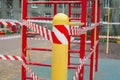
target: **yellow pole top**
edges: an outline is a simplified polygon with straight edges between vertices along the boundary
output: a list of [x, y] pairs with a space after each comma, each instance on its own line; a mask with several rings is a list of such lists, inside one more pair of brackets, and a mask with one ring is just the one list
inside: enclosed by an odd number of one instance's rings
[[77, 25], [81, 26], [85, 24], [84, 23], [78, 22], [69, 22], [69, 18], [66, 14], [62, 13], [60, 13], [56, 14], [53, 18], [53, 25], [73, 25], [73, 26]]
[[67, 15], [63, 13], [60, 13], [56, 14], [53, 18], [53, 25], [62, 25], [69, 24], [69, 19]]
[[76, 26], [83, 26], [84, 24], [85, 23], [77, 22], [69, 22], [69, 25]]

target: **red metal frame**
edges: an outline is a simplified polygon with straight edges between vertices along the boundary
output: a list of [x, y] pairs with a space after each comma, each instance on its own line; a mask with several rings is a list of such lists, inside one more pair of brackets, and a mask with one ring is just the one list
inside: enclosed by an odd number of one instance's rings
[[[83, 25], [85, 28], [87, 19], [86, 17], [87, 13], [87, 0], [82, 0], [82, 8], [81, 12], [82, 10], [81, 14], [82, 14], [81, 18], [81, 22], [83, 22], [85, 24]], [[80, 37], [81, 41], [80, 46], [80, 58], [83, 59], [85, 55], [85, 51], [86, 41], [86, 34], [82, 34]], [[83, 65], [80, 71], [79, 76], [79, 80], [84, 80], [84, 65]]]
[[[34, 1], [22, 0], [22, 19], [25, 20], [29, 19], [46, 20], [52, 20], [52, 18], [46, 17], [31, 17], [27, 15], [28, 9], [28, 4], [52, 4], [54, 5], [53, 8], [54, 15], [57, 14], [58, 10], [57, 12], [57, 4], [68, 4], [68, 15], [70, 19], [70, 21], [73, 20], [79, 20], [79, 21], [84, 23], [85, 24], [81, 27], [85, 27], [86, 26], [87, 18], [87, 9], [91, 6], [87, 6], [88, 1], [92, 1], [92, 21], [94, 24], [95, 20], [95, 6], [94, 1], [96, 0], [74, 0], [74, 1], [69, 0], [65, 0], [63, 1], [59, 0], [55, 1], [57, 0], [45, 1]], [[71, 66], [70, 63], [71, 63], [70, 60], [71, 56], [70, 58], [70, 53], [78, 53], [80, 54], [79, 58], [83, 59], [85, 56], [86, 51], [87, 51], [89, 50], [85, 50], [86, 44], [86, 34], [81, 34], [83, 35], [79, 35], [79, 36], [81, 40], [80, 45], [80, 49], [78, 50], [71, 50], [70, 48], [71, 44], [69, 41], [69, 51], [68, 62], [69, 68], [76, 69], [76, 66]], [[41, 48], [27, 48], [27, 28], [28, 27], [24, 26], [22, 28], [22, 57], [25, 58], [26, 56], [26, 50], [34, 50], [47, 51], [51, 51], [51, 49]], [[94, 64], [93, 66], [94, 58], [93, 60], [94, 55], [92, 53], [90, 60], [90, 64], [85, 64], [82, 68], [80, 72], [78, 77], [80, 78], [77, 80], [84, 80], [84, 66], [90, 66], [90, 79], [88, 80], [93, 80], [93, 72]], [[81, 8], [81, 12], [75, 14], [79, 14], [82, 16], [79, 18], [72, 18], [72, 13], [73, 15], [72, 9], [78, 8], [80, 11], [80, 7], [76, 7], [71, 4], [76, 4], [78, 3], [82, 5]], [[26, 59], [25, 62], [28, 65], [34, 65], [43, 66], [47, 66], [51, 67], [51, 65], [47, 64], [43, 64], [35, 62], [26, 62]], [[95, 69], [95, 71], [98, 71], [98, 46], [97, 44], [96, 52]], [[26, 71], [24, 67], [22, 65], [22, 78], [20, 79], [25, 80], [28, 78], [32, 78], [27, 76], [26, 75]], [[94, 43], [94, 39], [95, 35], [94, 34], [94, 30], [92, 30], [91, 41], [91, 43], [89, 43], [91, 46], [92, 49], [95, 44]], [[97, 22], [101, 21], [100, 20], [100, 0], [98, 0], [98, 7]], [[96, 34], [97, 36], [96, 35], [96, 40], [99, 40], [99, 29], [97, 26]], [[77, 34], [76, 36], [78, 36]]]
[[[95, 69], [96, 73], [98, 70], [98, 58], [99, 54], [98, 56], [99, 52], [99, 44], [98, 42], [96, 49], [96, 56]], [[98, 12], [97, 17], [98, 15], [97, 19], [97, 22], [100, 22], [100, 0], [98, 0]], [[97, 27], [97, 33], [96, 40], [99, 40], [99, 33], [100, 29], [101, 28]]]
[[[26, 34], [27, 30], [27, 27], [23, 25], [22, 28], [22, 56], [23, 58], [26, 57], [26, 49], [25, 51], [27, 44], [27, 38]], [[27, 14], [27, 1], [29, 0], [22, 0], [22, 20], [26, 20]], [[22, 71], [21, 78], [22, 80], [26, 80], [26, 70], [22, 64]], [[26, 65], [26, 61], [25, 59], [25, 63]]]
[[[90, 59], [90, 79], [89, 80], [93, 80], [94, 79], [94, 69], [96, 71], [98, 70], [98, 43], [96, 47], [95, 52], [93, 52], [94, 54], [91, 55], [91, 59]], [[92, 4], [92, 22], [95, 23], [97, 22], [98, 23], [100, 21], [100, 0], [93, 0], [93, 4]], [[91, 34], [91, 48], [93, 48], [95, 44], [95, 42], [99, 40], [99, 27], [96, 27], [96, 30], [94, 29], [92, 30], [92, 34]], [[97, 5], [97, 8], [96, 8], [96, 2], [95, 1], [99, 1], [97, 2], [98, 5]], [[97, 16], [95, 16], [97, 14]], [[97, 39], [95, 40], [95, 38]], [[97, 35], [95, 36], [95, 35]], [[96, 13], [97, 12], [97, 13]], [[96, 32], [95, 31], [96, 31]], [[96, 33], [96, 34], [95, 34]], [[95, 59], [95, 60], [94, 60]], [[95, 63], [95, 64], [94, 64]]]

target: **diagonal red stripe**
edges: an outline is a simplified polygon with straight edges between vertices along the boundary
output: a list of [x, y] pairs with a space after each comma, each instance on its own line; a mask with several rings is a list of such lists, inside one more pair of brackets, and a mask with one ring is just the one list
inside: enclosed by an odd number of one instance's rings
[[3, 56], [8, 60], [10, 60], [10, 58], [6, 55]]
[[69, 32], [66, 28], [65, 25], [55, 25], [56, 28], [62, 33], [63, 33], [67, 40], [69, 39], [69, 35], [68, 37], [69, 34]]
[[52, 34], [53, 42], [57, 44], [61, 44], [61, 43], [58, 39], [54, 33], [53, 31]]
[[12, 57], [16, 60], [17, 60], [19, 59], [15, 56]]
[[12, 27], [13, 25], [9, 22], [5, 22], [8, 24], [6, 25]]
[[41, 37], [45, 37], [44, 33], [44, 29], [45, 28], [41, 27], [42, 28], [42, 32], [43, 36]]
[[48, 29], [46, 27], [46, 31], [47, 39], [50, 40], [49, 34], [48, 33]]

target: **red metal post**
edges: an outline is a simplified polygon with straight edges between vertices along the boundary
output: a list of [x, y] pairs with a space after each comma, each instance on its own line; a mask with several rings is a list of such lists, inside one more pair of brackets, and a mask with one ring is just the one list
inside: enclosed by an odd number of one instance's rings
[[[27, 39], [26, 37], [27, 27], [23, 25], [22, 28], [22, 57], [26, 57], [26, 53]], [[27, 4], [28, 0], [22, 0], [22, 20], [26, 20], [27, 14]], [[25, 80], [26, 80], [26, 70], [22, 64], [22, 72], [21, 76], [22, 78], [20, 79]], [[25, 62], [26, 64], [26, 59]]]
[[71, 10], [72, 12], [71, 8], [71, 4], [68, 4], [68, 15], [70, 19], [71, 15]]
[[[81, 18], [81, 22], [85, 24], [85, 25], [82, 26], [86, 26], [86, 23], [87, 19], [86, 21], [87, 8], [87, 0], [81, 0], [82, 2], [82, 11], [81, 9], [82, 13], [81, 11], [82, 15]], [[83, 59], [85, 55], [85, 50], [86, 42], [85, 44], [86, 40], [86, 34], [83, 34], [79, 37], [81, 37], [80, 40], [81, 38], [80, 49], [80, 58]], [[84, 65], [83, 65], [80, 71], [79, 76], [79, 80], [83, 80], [84, 78]]]
[[[94, 59], [94, 54], [92, 53], [90, 60], [90, 79], [88, 80], [93, 80], [93, 59], [94, 61], [93, 57]], [[92, 2], [92, 21], [94, 24], [95, 20], [94, 22], [95, 14], [95, 2]], [[93, 48], [94, 44], [94, 30], [93, 28], [91, 35], [91, 48]]]
[[[71, 15], [71, 4], [68, 4], [68, 16], [70, 19]], [[70, 65], [70, 52], [68, 52], [68, 65]], [[69, 34], [69, 41], [68, 48], [70, 51], [70, 45], [71, 47], [70, 43], [71, 45], [70, 41], [71, 37]], [[69, 21], [70, 21], [70, 20], [69, 19]]]
[[[96, 47], [96, 56], [95, 69], [96, 73], [98, 70], [98, 61], [99, 52], [99, 48], [98, 44], [99, 46], [99, 42]], [[98, 15], [97, 20], [98, 24], [100, 21], [100, 0], [98, 0], [98, 12], [97, 17]], [[99, 27], [97, 27], [97, 35], [96, 33], [97, 37], [96, 35], [96, 40], [99, 40]]]
[[[98, 59], [98, 52], [96, 57], [95, 55], [96, 53], [96, 48], [95, 50], [91, 56], [90, 61], [90, 80], [93, 80], [94, 78], [95, 62], [97, 62], [97, 59], [94, 59], [97, 57]], [[92, 3], [92, 23], [97, 23], [98, 22], [97, 18], [98, 20], [98, 13], [97, 8], [98, 10], [98, 4], [97, 6], [98, 2], [95, 2], [99, 0], [94, 0]], [[92, 30], [92, 32], [91, 36], [92, 34], [91, 39], [91, 47], [93, 50], [96, 40], [97, 35], [98, 36], [97, 28]]]
[[81, 1], [72, 1], [68, 0], [70, 1], [29, 1], [28, 4], [67, 4], [71, 3], [75, 4], [76, 3], [81, 3]]
[[57, 13], [57, 4], [54, 4], [54, 15], [58, 14]]

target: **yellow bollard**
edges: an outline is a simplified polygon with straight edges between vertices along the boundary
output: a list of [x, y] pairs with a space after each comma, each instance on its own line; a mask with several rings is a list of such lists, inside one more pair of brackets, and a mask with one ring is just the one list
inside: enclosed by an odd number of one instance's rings
[[68, 64], [68, 44], [69, 30], [68, 23], [69, 25], [69, 20], [68, 16], [62, 13], [59, 13], [55, 15], [53, 19], [53, 26], [54, 24], [53, 28], [53, 32], [52, 37], [53, 37], [52, 52], [52, 80], [67, 80]]

